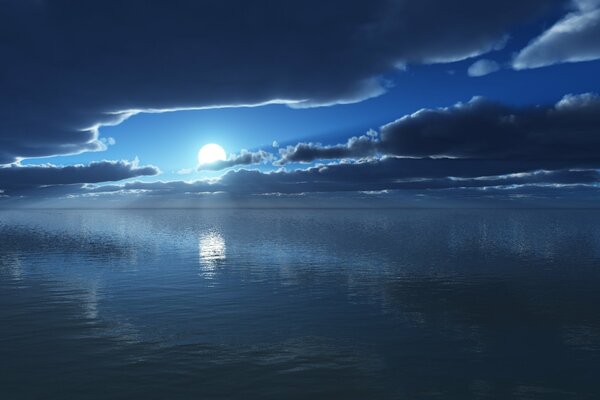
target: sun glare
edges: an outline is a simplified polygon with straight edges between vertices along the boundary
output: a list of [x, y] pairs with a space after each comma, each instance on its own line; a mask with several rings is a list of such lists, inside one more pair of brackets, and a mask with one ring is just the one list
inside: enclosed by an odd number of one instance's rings
[[205, 164], [212, 163], [218, 161], [226, 161], [226, 154], [224, 149], [220, 145], [216, 144], [206, 144], [199, 150], [198, 155], [198, 160], [199, 164]]

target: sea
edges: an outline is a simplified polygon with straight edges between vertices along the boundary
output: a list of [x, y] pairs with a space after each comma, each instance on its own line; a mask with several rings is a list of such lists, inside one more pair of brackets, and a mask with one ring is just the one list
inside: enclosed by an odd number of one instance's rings
[[0, 211], [0, 399], [346, 399], [600, 399], [600, 210], [506, 209], [157, 209], [85, 210], [29, 209]]

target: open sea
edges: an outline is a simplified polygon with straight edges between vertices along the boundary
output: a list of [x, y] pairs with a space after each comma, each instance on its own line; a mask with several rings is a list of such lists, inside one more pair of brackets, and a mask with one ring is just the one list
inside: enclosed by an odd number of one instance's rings
[[205, 210], [46, 210], [0, 211], [0, 399], [345, 399], [600, 399], [600, 210], [299, 210]]

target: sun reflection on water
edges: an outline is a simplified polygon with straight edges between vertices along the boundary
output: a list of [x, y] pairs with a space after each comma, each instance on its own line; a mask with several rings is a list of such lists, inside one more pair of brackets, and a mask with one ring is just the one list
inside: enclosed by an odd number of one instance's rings
[[199, 241], [198, 245], [199, 249], [199, 262], [202, 276], [209, 278], [215, 277], [217, 267], [226, 259], [226, 246], [225, 241], [219, 232], [214, 231], [210, 231], [201, 234], [199, 237]]

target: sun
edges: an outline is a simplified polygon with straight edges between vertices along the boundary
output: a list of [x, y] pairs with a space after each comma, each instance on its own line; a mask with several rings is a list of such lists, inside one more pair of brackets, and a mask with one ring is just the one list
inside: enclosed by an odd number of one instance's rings
[[212, 143], [204, 145], [199, 151], [198, 154], [198, 160], [199, 164], [205, 164], [212, 163], [218, 161], [226, 161], [226, 155], [225, 150], [221, 146], [217, 144]]

